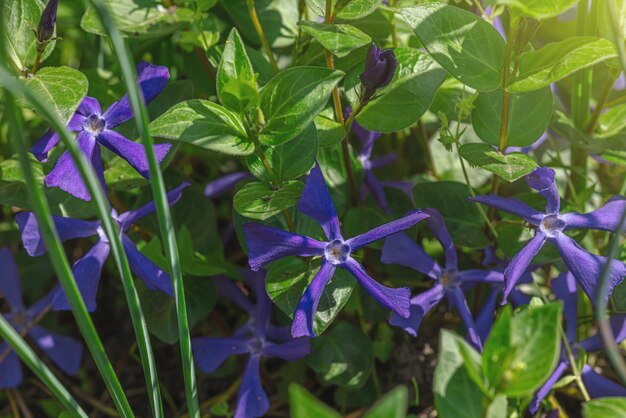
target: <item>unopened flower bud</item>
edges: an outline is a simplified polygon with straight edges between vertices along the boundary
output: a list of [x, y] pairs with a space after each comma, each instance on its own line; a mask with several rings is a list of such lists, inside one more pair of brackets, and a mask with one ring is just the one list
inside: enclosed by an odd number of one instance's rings
[[41, 16], [37, 31], [37, 40], [40, 45], [44, 44], [52, 38], [54, 31], [57, 15], [58, 4], [58, 0], [49, 0]]
[[393, 78], [398, 64], [393, 51], [389, 49], [385, 50], [381, 50], [372, 44], [366, 59], [364, 72], [360, 75], [363, 91], [362, 101], [367, 102], [375, 93], [377, 89], [387, 86]]

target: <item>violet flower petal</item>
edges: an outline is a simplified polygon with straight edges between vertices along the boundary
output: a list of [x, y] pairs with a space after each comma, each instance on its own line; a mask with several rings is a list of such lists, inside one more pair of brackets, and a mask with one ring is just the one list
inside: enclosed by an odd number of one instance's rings
[[332, 277], [335, 271], [336, 266], [323, 259], [320, 269], [306, 289], [294, 313], [291, 329], [291, 334], [294, 338], [301, 337], [315, 337], [314, 326], [314, 317], [322, 294], [325, 287]]
[[393, 152], [391, 153], [386, 155], [378, 158], [372, 159], [370, 163], [370, 167], [371, 169], [375, 169], [389, 165], [393, 163], [397, 158], [397, 153]]
[[239, 181], [254, 177], [248, 172], [235, 172], [223, 176], [207, 184], [204, 190], [204, 195], [209, 198], [215, 198], [221, 195], [236, 185]]
[[348, 240], [346, 242], [350, 247], [352, 252], [366, 245], [410, 228], [422, 220], [429, 218], [428, 214], [417, 209], [409, 212], [408, 214], [401, 218], [382, 225]]
[[269, 400], [261, 384], [260, 371], [260, 355], [251, 355], [246, 366], [237, 398], [237, 407], [235, 413], [234, 418], [254, 418], [263, 416], [269, 409]]
[[[138, 75], [137, 79], [145, 104], [147, 104], [155, 98], [165, 87], [169, 79], [169, 71], [167, 67], [153, 65], [143, 62], [138, 65]], [[130, 119], [134, 116], [128, 95], [127, 93], [119, 101], [112, 104], [103, 115], [109, 129], [113, 128]]]
[[233, 303], [247, 312], [251, 317], [254, 313], [254, 307], [248, 298], [244, 294], [241, 289], [237, 286], [233, 280], [225, 277], [218, 276], [213, 278], [212, 279], [218, 294], [220, 298], [223, 298]]
[[29, 335], [39, 347], [61, 370], [70, 375], [76, 375], [80, 369], [83, 351], [82, 345], [74, 339], [69, 337], [56, 334], [45, 329], [39, 326], [35, 326], [29, 331]]
[[516, 254], [507, 266], [504, 272], [504, 279], [503, 304], [506, 304], [509, 295], [524, 273], [525, 273], [533, 259], [544, 245], [548, 237], [540, 230], [536, 230], [535, 236]]
[[56, 131], [48, 130], [31, 148], [31, 152], [35, 157], [39, 161], [44, 163], [48, 161], [48, 153], [59, 143], [61, 139], [60, 135]]
[[[609, 319], [609, 323], [617, 344], [619, 344], [626, 339], [626, 315], [614, 315]], [[587, 338], [579, 343], [580, 347], [584, 349], [587, 352], [592, 352], [599, 351], [604, 349], [604, 343], [600, 334], [599, 333]]]
[[[44, 182], [47, 187], [58, 187], [68, 193], [80, 199], [88, 201], [91, 197], [86, 185], [83, 180], [79, 170], [74, 163], [69, 151], [65, 151], [57, 161], [51, 172], [45, 177]], [[99, 147], [95, 138], [89, 133], [85, 131], [81, 131], [76, 138], [79, 148], [85, 155], [98, 175], [103, 187], [105, 186], [103, 171]]]
[[[365, 184], [367, 190], [371, 192], [374, 199], [381, 208], [387, 213], [391, 212], [389, 208], [385, 194], [382, 185], [376, 177], [371, 170], [366, 170], [365, 173], [364, 186]], [[362, 200], [364, 197], [362, 193]]]
[[[589, 253], [586, 250], [579, 246], [577, 242], [563, 233], [559, 233], [556, 238], [551, 240], [557, 247], [565, 263], [587, 295], [594, 306], [596, 301], [596, 293], [598, 286], [598, 282], [602, 274], [604, 266], [607, 262], [607, 258]], [[620, 284], [626, 274], [626, 265], [622, 262], [618, 260], [612, 259], [610, 265], [607, 292], [604, 297], [607, 301], [616, 285]]]
[[566, 361], [561, 360], [557, 365], [556, 369], [553, 373], [538, 391], [536, 392], [529, 405], [529, 409], [530, 413], [534, 415], [539, 409], [540, 404], [543, 399], [548, 395], [554, 385], [559, 381], [561, 377], [567, 370], [569, 366]]
[[170, 276], [147, 257], [140, 252], [132, 241], [126, 236], [122, 234], [122, 243], [130, 265], [131, 271], [143, 281], [150, 290], [160, 290], [169, 296], [173, 297], [173, 289]]
[[[73, 274], [88, 311], [93, 312], [97, 308], [96, 297], [99, 283], [103, 266], [109, 254], [110, 250], [109, 243], [102, 241], [98, 241], [84, 256], [76, 261], [72, 267]], [[71, 307], [62, 288], [59, 288], [54, 296], [51, 307], [55, 310], [71, 310]]]
[[426, 314], [441, 302], [445, 294], [445, 287], [440, 283], [436, 283], [432, 288], [413, 297], [410, 302], [410, 314], [408, 318], [404, 318], [394, 313], [391, 316], [389, 323], [394, 326], [402, 328], [409, 334], [416, 338], [422, 320]]
[[298, 204], [298, 209], [302, 212], [316, 221], [321, 225], [328, 239], [331, 241], [338, 239], [342, 239], [338, 217], [327, 186], [324, 177], [318, 164], [316, 164], [311, 170], [306, 179], [305, 187]]
[[291, 339], [281, 344], [277, 344], [270, 342], [266, 343], [263, 348], [263, 355], [266, 357], [277, 357], [287, 361], [295, 361], [309, 354], [311, 349], [309, 339], [305, 337]]
[[[35, 216], [33, 212], [20, 212], [16, 215], [16, 219], [21, 235], [23, 244], [27, 252], [31, 256], [38, 256], [44, 254], [47, 250]], [[63, 241], [76, 238], [84, 238], [98, 234], [99, 222], [68, 218], [57, 216], [52, 216], [59, 238]]]
[[456, 277], [459, 282], [463, 284], [475, 284], [479, 283], [502, 284], [504, 281], [504, 275], [502, 272], [495, 270], [487, 270], [469, 269], [457, 273]]
[[546, 213], [554, 215], [559, 213], [560, 209], [560, 197], [555, 180], [555, 173], [553, 169], [546, 167], [539, 167], [525, 177], [527, 184], [532, 188], [536, 190], [547, 200]]
[[423, 211], [430, 216], [427, 221], [429, 229], [433, 235], [439, 242], [444, 250], [445, 258], [445, 268], [449, 271], [458, 271], [458, 258], [452, 238], [442, 216], [436, 209], [428, 208]]
[[407, 181], [381, 181], [382, 186], [388, 188], [393, 188], [398, 190], [405, 194], [413, 205], [415, 204], [413, 193], [414, 183]]
[[577, 317], [578, 295], [576, 281], [574, 277], [569, 271], [565, 273], [562, 273], [551, 282], [551, 288], [557, 298], [563, 301], [563, 316], [566, 322], [565, 334], [569, 342], [575, 342], [577, 337]]
[[392, 311], [404, 319], [410, 317], [410, 290], [407, 288], [389, 288], [379, 283], [369, 276], [358, 262], [351, 258], [339, 266], [349, 271], [357, 280], [364, 289], [382, 306]]
[[584, 365], [581, 374], [583, 382], [588, 391], [589, 395], [592, 399], [607, 397], [618, 397], [622, 398], [626, 397], [626, 388], [619, 384], [610, 380], [594, 371], [592, 367], [588, 365]]
[[[19, 358], [15, 352], [11, 350], [4, 360], [0, 364], [0, 390], [15, 388], [20, 385], [23, 380], [23, 373]], [[8, 348], [8, 344], [3, 342], [0, 346], [0, 353], [4, 353]]]
[[493, 207], [499, 210], [516, 215], [533, 225], [538, 226], [542, 221], [545, 215], [542, 213], [533, 209], [525, 203], [515, 198], [507, 198], [496, 195], [483, 195], [470, 198], [468, 198], [469, 201], [481, 203], [488, 206]]
[[224, 338], [218, 337], [207, 337], [203, 338], [193, 338], [191, 341], [194, 358], [199, 369], [205, 373], [211, 373], [220, 367], [229, 356], [244, 354], [249, 352], [248, 337], [242, 337], [236, 338], [228, 337]]
[[[154, 201], [153, 201], [136, 210], [129, 211], [119, 215], [118, 219], [124, 231], [128, 230], [131, 226], [142, 218], [154, 212], [156, 208]], [[175, 205], [181, 199], [183, 190], [192, 184], [188, 182], [184, 182], [176, 188], [167, 193], [167, 199], [170, 206]]]
[[307, 256], [324, 255], [325, 243], [320, 242], [311, 238], [297, 234], [292, 233], [256, 223], [248, 223], [243, 225], [243, 229], [247, 240], [248, 248], [249, 264], [252, 270], [257, 271], [266, 264], [272, 261], [291, 255]]
[[[128, 162], [139, 174], [148, 179], [149, 177], [149, 166], [144, 146], [141, 144], [130, 140], [118, 133], [112, 130], [106, 129], [98, 135], [97, 140], [103, 145]], [[154, 144], [154, 152], [158, 163], [161, 163], [171, 148], [171, 143]]]
[[[565, 230], [572, 228], [592, 229], [616, 232], [622, 215], [626, 209], [626, 198], [622, 196], [614, 196], [607, 201], [605, 205], [598, 209], [589, 213], [583, 214], [573, 212], [561, 215], [561, 219], [566, 223]], [[626, 232], [626, 222], [622, 228], [622, 232]]]
[[481, 341], [485, 342], [487, 339], [494, 323], [497, 301], [500, 291], [501, 290], [494, 286], [489, 294], [476, 318], [475, 323], [476, 332]]
[[2, 273], [0, 276], [0, 299], [4, 298], [13, 312], [24, 308], [22, 293], [18, 269], [10, 249], [6, 248], [0, 248], [0, 270]]
[[465, 297], [461, 288], [454, 286], [456, 287], [450, 287], [447, 292], [447, 297], [458, 310], [467, 330], [469, 343], [470, 342], [477, 350], [482, 351], [482, 342], [477, 331], [475, 323]]
[[415, 269], [433, 279], [438, 280], [442, 273], [441, 269], [437, 262], [433, 259], [412, 239], [403, 233], [397, 233], [386, 238], [382, 249], [381, 261], [386, 264], [396, 264]]
[[89, 96], [86, 96], [81, 102], [78, 107], [77, 110], [78, 113], [86, 117], [93, 115], [101, 115], [102, 113], [101, 107], [97, 99]]

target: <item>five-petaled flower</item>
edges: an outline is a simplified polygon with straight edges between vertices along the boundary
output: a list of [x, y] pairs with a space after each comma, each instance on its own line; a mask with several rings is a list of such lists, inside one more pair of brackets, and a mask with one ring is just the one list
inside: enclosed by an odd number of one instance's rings
[[[79, 371], [82, 355], [82, 346], [79, 342], [72, 338], [55, 334], [36, 324], [49, 308], [56, 288], [27, 309], [24, 305], [17, 266], [9, 249], [3, 247], [0, 251], [0, 291], [10, 308], [10, 312], [3, 314], [9, 323], [20, 333], [26, 333], [49, 358], [62, 370], [71, 375], [76, 375]], [[23, 374], [19, 359], [16, 353], [11, 350], [7, 343], [3, 342], [0, 346], [0, 389], [7, 389], [16, 387], [22, 382]]]
[[[389, 187], [397, 189], [405, 193], [412, 202], [413, 200], [412, 190], [414, 186], [413, 183], [405, 181], [379, 181], [373, 172], [374, 169], [386, 166], [394, 162], [398, 155], [394, 152], [382, 157], [372, 159], [372, 152], [375, 142], [381, 137], [380, 133], [367, 130], [354, 119], [351, 129], [361, 141], [362, 147], [357, 157], [362, 166], [364, 174], [364, 181], [360, 190], [360, 196], [361, 200], [365, 200], [369, 191], [378, 204], [385, 212], [390, 213], [390, 211], [383, 187]], [[345, 119], [349, 117], [352, 111], [351, 107], [347, 107], [345, 111]]]
[[424, 219], [428, 218], [427, 214], [418, 210], [414, 210], [402, 218], [380, 226], [355, 237], [346, 240], [342, 237], [335, 208], [320, 168], [317, 164], [311, 171], [306, 180], [306, 184], [298, 205], [299, 210], [321, 224], [328, 241], [324, 242], [308, 237], [255, 223], [248, 223], [244, 225], [249, 251], [249, 266], [256, 271], [269, 262], [288, 256], [322, 256], [322, 262], [320, 270], [306, 289], [296, 309], [291, 330], [294, 337], [307, 336], [314, 337], [313, 320], [324, 289], [333, 276], [336, 268], [340, 267], [349, 271], [363, 287], [378, 303], [402, 317], [409, 317], [410, 292], [408, 288], [390, 288], [382, 285], [368, 275], [362, 265], [353, 258], [352, 254], [360, 248], [388, 236], [407, 229]]
[[[525, 178], [528, 185], [539, 192], [547, 201], [545, 214], [537, 211], [518, 199], [501, 197], [496, 195], [480, 196], [470, 199], [509, 213], [517, 215], [536, 228], [535, 235], [518, 254], [514, 256], [504, 273], [505, 284], [503, 304], [505, 303], [509, 294], [534, 257], [547, 241], [553, 243], [557, 248], [563, 260], [591, 301], [595, 304], [597, 285], [607, 259], [601, 256], [591, 254], [577, 244], [578, 243], [564, 232], [571, 229], [592, 229], [616, 232], [626, 232], [626, 227], [621, 231], [616, 231], [623, 213], [626, 209], [626, 197], [614, 196], [601, 208], [586, 214], [574, 212], [560, 214], [560, 197], [556, 183], [554, 170], [546, 167], [539, 167]], [[626, 266], [623, 262], [612, 259], [609, 268], [608, 292], [604, 297], [608, 299], [614, 287], [621, 282], [626, 274]]]
[[[578, 293], [575, 280], [570, 272], [561, 274], [551, 282], [551, 287], [556, 297], [563, 301], [563, 310], [566, 323], [565, 335], [574, 354], [578, 353], [580, 348], [587, 353], [603, 350], [604, 345], [600, 335], [596, 334], [581, 341], [577, 342], [577, 315]], [[585, 364], [581, 371], [582, 380], [591, 398], [612, 397], [626, 397], [626, 388], [600, 375], [589, 365]], [[529, 405], [530, 412], [534, 415], [538, 410], [541, 402], [548, 394], [553, 387], [570, 366], [567, 356], [563, 350], [554, 372], [536, 393]], [[610, 325], [615, 336], [617, 345], [626, 339], [626, 315], [616, 315], [610, 318]]]
[[382, 50], [378, 48], [373, 43], [368, 52], [363, 73], [359, 76], [362, 86], [362, 92], [361, 103], [365, 104], [373, 97], [377, 90], [388, 85], [392, 80], [398, 65], [398, 63], [393, 51], [390, 49]]
[[195, 338], [192, 341], [193, 354], [198, 366], [204, 373], [213, 373], [229, 356], [248, 353], [249, 357], [238, 393], [234, 418], [251, 418], [263, 416], [269, 410], [269, 400], [262, 386], [260, 374], [260, 362], [262, 357], [274, 357], [289, 361], [295, 361], [309, 354], [310, 350], [309, 338], [291, 338], [287, 329], [275, 326], [270, 323], [272, 305], [265, 289], [265, 275], [264, 271], [256, 272], [245, 271], [241, 274], [256, 296], [256, 305], [252, 304], [239, 287], [230, 279], [218, 277], [214, 280], [219, 296], [237, 305], [248, 313], [250, 319], [237, 330], [232, 337], [217, 337]]
[[[105, 186], [99, 143], [125, 160], [145, 178], [149, 177], [148, 162], [143, 144], [129, 140], [112, 129], [134, 117], [128, 95], [124, 95], [120, 101], [114, 103], [103, 113], [97, 99], [90, 97], [85, 97], [67, 126], [72, 131], [77, 132], [76, 139], [79, 147], [88, 159], [99, 176], [103, 187]], [[69, 152], [65, 151], [56, 162], [54, 167], [44, 180], [46, 186], [59, 188], [82, 200], [90, 200], [91, 196]], [[138, 82], [146, 104], [155, 98], [165, 87], [169, 78], [169, 70], [165, 67], [152, 65], [142, 61], [138, 66]], [[60, 142], [60, 135], [50, 129], [32, 148], [31, 152], [39, 161], [47, 162], [49, 151]], [[158, 162], [162, 161], [170, 149], [171, 144], [155, 144], [154, 149]]]
[[[75, 262], [72, 268], [78, 287], [89, 311], [94, 311], [96, 307], [96, 295], [103, 266], [110, 253], [110, 243], [99, 221], [90, 221], [57, 216], [53, 216], [53, 220], [61, 241], [77, 238], [84, 238], [92, 236], [98, 236], [98, 241], [86, 254]], [[138, 221], [155, 210], [155, 202], [151, 202], [138, 209], [119, 214], [112, 210], [112, 217], [117, 224], [121, 235], [122, 243], [130, 265], [131, 271], [141, 279], [149, 289], [162, 291], [171, 296], [173, 292], [170, 276], [140, 252], [137, 247], [125, 233]], [[44, 254], [47, 250], [41, 235], [36, 218], [32, 212], [21, 212], [16, 215], [16, 220], [22, 235], [22, 240], [27, 253], [32, 256], [38, 256]], [[70, 306], [63, 291], [59, 289], [52, 301], [54, 310], [71, 310]], [[187, 187], [190, 183], [184, 183], [167, 194], [170, 205], [176, 204], [181, 197], [183, 189]]]
[[423, 211], [431, 216], [427, 219], [428, 227], [433, 235], [440, 243], [444, 251], [446, 261], [443, 268], [433, 259], [413, 240], [403, 233], [389, 236], [383, 245], [381, 261], [387, 264], [397, 264], [412, 268], [435, 280], [435, 284], [431, 289], [417, 295], [411, 299], [410, 314], [408, 318], [393, 314], [390, 320], [391, 324], [402, 328], [412, 336], [416, 336], [423, 317], [446, 297], [452, 304], [456, 306], [467, 329], [470, 342], [479, 349], [483, 347], [464, 294], [467, 289], [478, 283], [503, 283], [503, 274], [496, 270], [483, 270], [475, 269], [459, 271], [458, 266], [458, 257], [450, 234], [441, 215], [437, 210], [428, 208]]

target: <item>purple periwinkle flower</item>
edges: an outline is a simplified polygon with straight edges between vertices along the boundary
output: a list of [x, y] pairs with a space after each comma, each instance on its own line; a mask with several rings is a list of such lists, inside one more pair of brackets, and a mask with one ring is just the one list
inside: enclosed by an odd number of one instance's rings
[[[17, 266], [9, 249], [3, 247], [0, 251], [0, 296], [3, 296], [10, 308], [10, 312], [3, 314], [9, 323], [20, 333], [25, 332], [52, 361], [55, 365], [68, 374], [76, 375], [79, 370], [83, 352], [81, 343], [72, 338], [59, 335], [49, 331], [36, 324], [49, 308], [56, 288], [30, 307], [26, 309], [22, 297], [22, 293]], [[0, 345], [0, 357], [4, 357], [0, 362], [0, 389], [7, 389], [16, 387], [23, 381], [23, 372], [17, 354], [9, 348], [8, 343], [4, 342]]]
[[[411, 182], [399, 181], [379, 181], [373, 172], [374, 169], [390, 165], [396, 160], [397, 154], [394, 152], [382, 157], [372, 159], [372, 152], [375, 142], [381, 137], [380, 133], [367, 130], [354, 119], [351, 129], [361, 141], [362, 147], [357, 157], [363, 167], [364, 175], [364, 181], [360, 190], [360, 197], [362, 201], [366, 198], [368, 193], [371, 193], [377, 203], [385, 212], [390, 213], [389, 207], [383, 187], [391, 187], [399, 190], [406, 194], [412, 202], [413, 200], [412, 190], [414, 186]], [[345, 110], [345, 117], [346, 119], [352, 114], [352, 109], [348, 106]]]
[[[602, 350], [604, 345], [600, 335], [596, 334], [581, 341], [577, 342], [577, 305], [578, 301], [576, 281], [573, 275], [568, 272], [561, 274], [551, 282], [551, 287], [557, 298], [563, 301], [563, 308], [564, 318], [566, 322], [565, 333], [573, 353], [576, 354], [581, 349], [588, 353]], [[606, 378], [594, 371], [590, 365], [583, 365], [581, 376], [591, 398], [612, 397], [626, 397], [626, 388]], [[531, 401], [529, 407], [530, 412], [534, 415], [538, 410], [541, 402], [548, 394], [552, 388], [560, 379], [570, 366], [565, 350], [562, 350], [560, 359], [552, 375], [537, 392]], [[618, 344], [626, 339], [626, 315], [616, 315], [610, 318], [610, 324]]]
[[372, 44], [368, 52], [365, 63], [365, 68], [363, 72], [359, 77], [362, 84], [362, 95], [361, 102], [365, 103], [373, 97], [377, 90], [388, 85], [392, 80], [398, 65], [394, 52], [390, 49], [384, 50], [377, 48], [375, 44]]
[[248, 179], [254, 177], [248, 172], [235, 172], [233, 173], [227, 174], [213, 181], [209, 182], [206, 186], [204, 191], [204, 195], [209, 198], [214, 198], [218, 197], [236, 185], [240, 180]]
[[269, 400], [262, 386], [260, 374], [260, 362], [262, 357], [274, 357], [289, 361], [295, 361], [309, 354], [310, 350], [309, 338], [291, 338], [287, 329], [274, 326], [270, 322], [272, 307], [271, 301], [265, 290], [265, 273], [244, 271], [242, 274], [246, 282], [256, 296], [256, 305], [252, 304], [239, 287], [230, 279], [220, 277], [213, 279], [219, 296], [239, 306], [249, 314], [250, 319], [234, 333], [233, 337], [212, 337], [192, 339], [192, 349], [198, 366], [204, 373], [211, 373], [220, 367], [228, 357], [238, 354], [249, 354], [248, 360], [237, 396], [235, 418], [251, 418], [263, 416], [269, 410]]
[[[134, 117], [128, 95], [124, 95], [120, 101], [114, 103], [103, 113], [99, 103], [95, 98], [85, 97], [67, 126], [72, 131], [77, 132], [76, 139], [81, 150], [90, 162], [100, 178], [103, 188], [105, 185], [99, 145], [103, 145], [125, 160], [145, 178], [149, 177], [148, 163], [143, 144], [129, 140], [112, 129]], [[91, 196], [69, 152], [65, 151], [56, 162], [54, 167], [44, 180], [46, 186], [59, 188], [80, 199], [90, 200]], [[149, 103], [164, 89], [169, 79], [168, 67], [156, 66], [142, 61], [138, 66], [138, 81], [145, 102]], [[50, 129], [32, 148], [31, 152], [39, 161], [47, 162], [49, 151], [55, 147], [60, 140], [60, 135]], [[165, 158], [172, 144], [155, 144], [154, 151], [159, 163]]]
[[255, 223], [248, 223], [244, 225], [249, 251], [249, 266], [255, 271], [272, 261], [288, 256], [322, 256], [321, 268], [304, 293], [295, 311], [291, 331], [294, 337], [308, 336], [314, 337], [313, 321], [323, 290], [332, 277], [337, 267], [341, 267], [351, 273], [363, 287], [379, 304], [404, 318], [409, 316], [410, 292], [408, 288], [393, 289], [382, 285], [369, 276], [362, 265], [351, 256], [358, 249], [388, 236], [407, 229], [430, 216], [416, 209], [400, 219], [387, 223], [355, 237], [346, 240], [342, 237], [335, 208], [320, 168], [317, 164], [311, 171], [306, 180], [306, 184], [298, 205], [298, 209], [319, 223], [322, 227], [328, 240], [324, 242], [308, 237]]
[[[73, 264], [72, 269], [78, 286], [88, 310], [93, 312], [96, 308], [96, 296], [103, 266], [109, 255], [110, 249], [110, 243], [99, 221], [90, 221], [56, 216], [52, 216], [61, 241], [77, 238], [84, 238], [92, 236], [98, 236], [98, 241], [87, 253]], [[143, 281], [149, 289], [158, 290], [172, 296], [173, 291], [169, 275], [141, 253], [137, 247], [125, 233], [139, 220], [155, 211], [155, 205], [153, 201], [138, 209], [117, 215], [113, 209], [112, 216], [116, 223], [121, 234], [122, 243], [130, 265], [131, 271]], [[16, 220], [20, 230], [24, 246], [28, 254], [32, 256], [38, 256], [44, 254], [47, 250], [39, 229], [37, 221], [32, 212], [21, 212], [16, 215]], [[57, 310], [70, 310], [71, 308], [63, 290], [59, 288], [52, 301], [52, 309]], [[170, 205], [176, 204], [182, 195], [182, 190], [191, 184], [185, 182], [167, 194]]]
[[[39, 24], [37, 30], [37, 34], [38, 50], [48, 41], [53, 37], [57, 16], [58, 0], [49, 0], [48, 4], [47, 4], [42, 13]], [[42, 50], [38, 52], [43, 52]]]
[[[565, 214], [560, 214], [560, 198], [556, 183], [554, 170], [546, 167], [539, 167], [525, 178], [529, 186], [539, 192], [547, 201], [545, 213], [537, 211], [518, 199], [501, 197], [496, 195], [480, 196], [469, 199], [521, 217], [536, 229], [535, 235], [510, 262], [504, 273], [505, 286], [503, 304], [507, 299], [509, 294], [534, 257], [547, 241], [553, 243], [557, 248], [563, 260], [591, 301], [595, 304], [597, 284], [607, 259], [601, 256], [590, 254], [564, 232], [571, 229], [592, 229], [616, 232], [625, 232], [626, 228], [621, 231], [616, 231], [622, 214], [626, 209], [626, 199], [622, 196], [614, 196], [601, 208], [586, 214], [572, 212]], [[626, 264], [617, 260], [611, 260], [609, 271], [608, 293], [604, 296], [607, 300], [614, 287], [621, 282], [626, 274]]]
[[430, 216], [426, 221], [432, 234], [439, 242], [444, 250], [446, 264], [442, 267], [433, 259], [412, 239], [403, 233], [389, 236], [383, 245], [381, 261], [387, 264], [397, 264], [412, 268], [426, 275], [435, 281], [435, 285], [430, 289], [413, 297], [410, 304], [410, 316], [404, 317], [395, 314], [391, 315], [390, 324], [402, 328], [412, 336], [416, 336], [422, 320], [426, 314], [436, 306], [445, 298], [457, 308], [468, 331], [469, 340], [477, 349], [482, 350], [482, 344], [464, 294], [465, 290], [478, 283], [503, 283], [503, 274], [496, 270], [484, 270], [474, 269], [459, 271], [458, 266], [458, 257], [450, 234], [441, 215], [437, 210], [429, 208], [423, 211]]

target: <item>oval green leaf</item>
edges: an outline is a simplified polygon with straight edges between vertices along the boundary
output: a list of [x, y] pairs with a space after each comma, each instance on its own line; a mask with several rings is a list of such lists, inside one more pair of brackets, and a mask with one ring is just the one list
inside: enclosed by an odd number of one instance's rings
[[304, 188], [304, 184], [296, 180], [284, 182], [281, 186], [273, 186], [267, 183], [261, 182], [252, 182], [247, 184], [235, 195], [233, 203], [235, 209], [240, 214], [246, 217], [256, 219], [263, 220], [267, 219], [284, 210], [296, 205]]

